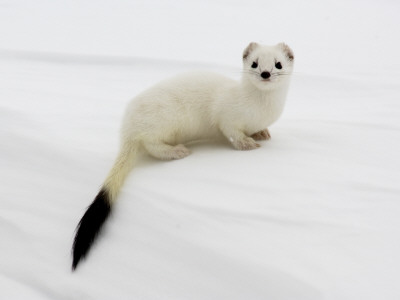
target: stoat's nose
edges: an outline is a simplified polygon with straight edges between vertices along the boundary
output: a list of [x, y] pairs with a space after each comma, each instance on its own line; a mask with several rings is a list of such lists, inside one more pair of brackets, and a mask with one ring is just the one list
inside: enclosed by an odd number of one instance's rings
[[261, 76], [263, 79], [267, 79], [272, 75], [268, 72], [263, 72], [262, 71]]

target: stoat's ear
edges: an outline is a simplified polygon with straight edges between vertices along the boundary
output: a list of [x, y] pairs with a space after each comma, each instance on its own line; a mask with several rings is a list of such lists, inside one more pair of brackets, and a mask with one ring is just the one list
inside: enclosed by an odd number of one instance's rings
[[258, 44], [254, 42], [251, 42], [246, 48], [243, 53], [243, 59], [246, 59], [251, 52], [256, 48], [258, 47]]
[[277, 46], [282, 49], [282, 50], [291, 62], [292, 61], [294, 60], [294, 54], [292, 50], [287, 44], [283, 43], [279, 43]]

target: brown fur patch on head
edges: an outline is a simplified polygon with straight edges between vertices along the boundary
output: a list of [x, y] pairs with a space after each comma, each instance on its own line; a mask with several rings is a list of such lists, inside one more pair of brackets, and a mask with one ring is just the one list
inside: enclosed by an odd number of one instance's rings
[[279, 43], [278, 45], [283, 51], [290, 61], [293, 61], [294, 59], [294, 54], [292, 50], [287, 44], [283, 43]]
[[246, 48], [243, 53], [243, 59], [246, 59], [253, 50], [258, 47], [258, 44], [254, 42], [251, 42]]

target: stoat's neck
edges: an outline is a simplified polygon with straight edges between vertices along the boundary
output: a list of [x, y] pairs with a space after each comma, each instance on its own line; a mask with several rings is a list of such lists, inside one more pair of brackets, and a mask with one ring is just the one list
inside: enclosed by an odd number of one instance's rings
[[247, 76], [243, 76], [241, 81], [240, 84], [240, 92], [242, 96], [242, 97], [256, 101], [264, 101], [273, 90], [262, 90], [256, 87], [250, 80], [245, 77]]

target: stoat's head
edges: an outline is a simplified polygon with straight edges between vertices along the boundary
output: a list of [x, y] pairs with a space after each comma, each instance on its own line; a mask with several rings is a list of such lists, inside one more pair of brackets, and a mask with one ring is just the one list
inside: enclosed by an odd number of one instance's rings
[[274, 46], [267, 46], [258, 44], [253, 42], [249, 44], [243, 53], [243, 79], [250, 81], [253, 85], [262, 90], [267, 90], [276, 88], [280, 86], [280, 84], [288, 80], [293, 70], [294, 58], [293, 52], [288, 45], [281, 43]]

